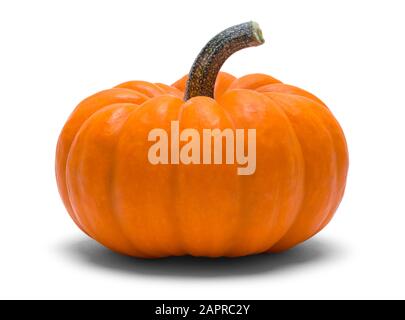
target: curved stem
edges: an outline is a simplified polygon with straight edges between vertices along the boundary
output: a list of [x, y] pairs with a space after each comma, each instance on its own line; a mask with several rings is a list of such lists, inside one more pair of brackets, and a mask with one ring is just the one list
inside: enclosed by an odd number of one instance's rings
[[208, 42], [198, 55], [191, 68], [186, 86], [184, 100], [186, 101], [195, 96], [205, 96], [213, 98], [214, 94], [215, 82], [220, 69], [225, 61], [234, 53], [242, 49], [263, 44], [264, 42], [261, 29], [257, 23], [251, 21], [234, 26], [227, 29], [218, 34]]

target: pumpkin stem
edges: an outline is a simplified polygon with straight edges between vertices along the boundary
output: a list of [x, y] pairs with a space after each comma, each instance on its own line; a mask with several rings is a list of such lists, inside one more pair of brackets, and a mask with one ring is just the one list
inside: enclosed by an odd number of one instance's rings
[[184, 101], [196, 96], [205, 96], [214, 98], [214, 94], [215, 82], [220, 69], [225, 61], [234, 53], [242, 49], [260, 45], [264, 43], [262, 32], [259, 26], [256, 22], [251, 21], [227, 28], [218, 34], [208, 42], [198, 55], [191, 68], [186, 86]]

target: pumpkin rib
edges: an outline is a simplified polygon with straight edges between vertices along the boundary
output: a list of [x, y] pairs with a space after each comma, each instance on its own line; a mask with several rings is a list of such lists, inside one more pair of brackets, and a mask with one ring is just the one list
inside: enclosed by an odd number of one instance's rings
[[115, 160], [113, 168], [114, 172], [113, 178], [111, 182], [113, 186], [112, 187], [112, 194], [110, 198], [112, 203], [113, 213], [116, 219], [116, 223], [119, 227], [126, 240], [130, 243], [131, 248], [131, 252], [126, 253], [129, 255], [134, 255], [143, 258], [156, 258], [155, 256], [150, 254], [146, 254], [144, 250], [140, 249], [136, 242], [128, 235], [127, 229], [125, 229], [122, 221], [118, 218], [122, 213], [118, 206], [119, 201], [116, 199], [120, 192], [117, 191], [117, 159], [120, 159], [118, 148], [121, 139], [127, 125], [131, 118], [138, 113], [144, 104], [150, 100], [146, 100], [145, 102], [140, 105], [137, 109], [133, 110], [126, 120], [121, 129], [118, 135], [117, 140], [116, 146], [113, 154]]
[[[237, 199], [236, 203], [238, 204], [237, 214], [239, 218], [244, 216], [242, 209], [241, 203], [244, 203], [243, 197], [244, 193], [242, 192], [243, 186], [242, 180], [239, 176], [237, 180], [238, 181], [238, 185], [236, 189]], [[237, 251], [234, 243], [230, 242], [230, 243], [226, 249], [224, 249], [222, 256], [228, 257], [232, 257], [237, 256]], [[233, 78], [235, 78], [230, 82], [226, 81], [225, 87], [222, 91], [222, 94], [216, 94], [215, 92], [215, 100], [219, 99], [224, 93], [226, 93], [230, 85], [236, 78], [230, 74], [226, 73], [227, 80]], [[225, 107], [221, 104], [219, 104], [223, 110], [224, 114], [231, 125], [232, 130], [237, 129], [235, 121]], [[236, 227], [233, 232], [233, 239], [237, 238], [238, 234], [238, 230]], [[224, 72], [221, 73], [224, 74]]]
[[[171, 180], [174, 186], [171, 189], [171, 207], [174, 213], [173, 215], [176, 217], [176, 222], [180, 224], [179, 221], [180, 221], [181, 213], [178, 207], [177, 207], [179, 191], [179, 166], [173, 166], [172, 171]], [[187, 248], [186, 250], [187, 245], [181, 227], [176, 227], [176, 223], [172, 222], [172, 228], [177, 231], [180, 237], [179, 242], [179, 249], [182, 252], [177, 255], [184, 255], [188, 253]], [[176, 119], [180, 128], [182, 115], [185, 103], [183, 102], [178, 111]]]
[[314, 95], [307, 91], [298, 87], [282, 83], [274, 83], [272, 84], [268, 84], [257, 88], [256, 91], [265, 93], [266, 92], [275, 92], [292, 95], [305, 97], [312, 100], [313, 101], [321, 104], [327, 108], [327, 107], [323, 101]]
[[[237, 184], [238, 184], [236, 188], [237, 199], [236, 203], [238, 204], [237, 207], [238, 215], [239, 217], [243, 217], [242, 206], [239, 204], [244, 203], [244, 202], [243, 198], [244, 194], [241, 190], [243, 189], [243, 181], [239, 175], [237, 178]], [[237, 251], [234, 244], [231, 240], [230, 242], [226, 249], [224, 249], [222, 256], [233, 257], [238, 255], [234, 253], [237, 252]], [[236, 130], [237, 129], [236, 124], [234, 120], [230, 114], [228, 112], [226, 108], [221, 105], [222, 108], [224, 112], [224, 114], [227, 120], [231, 125], [232, 130]], [[232, 233], [231, 239], [233, 239], [237, 238], [239, 232], [237, 228], [235, 228]], [[224, 89], [222, 93], [225, 93], [231, 82], [227, 85], [226, 89]], [[221, 94], [217, 95], [221, 97]], [[231, 76], [234, 78], [236, 77]]]
[[111, 206], [113, 213], [112, 213], [115, 218], [116, 223], [119, 228], [124, 236], [124, 237], [131, 247], [131, 252], [126, 252], [127, 255], [135, 256], [147, 259], [155, 258], [153, 255], [147, 254], [144, 250], [140, 249], [128, 235], [124, 228], [121, 220], [116, 218], [120, 215], [119, 214], [117, 196], [120, 192], [117, 192], [117, 162], [119, 158], [118, 151], [118, 144], [120, 140], [127, 123], [131, 117], [133, 117], [135, 113], [137, 113], [144, 103], [145, 103], [149, 100], [147, 100], [139, 106], [139, 108], [133, 110], [127, 118], [125, 122], [122, 126], [117, 138], [117, 142], [114, 149], [113, 154], [113, 160], [114, 158], [112, 169], [113, 172], [111, 182], [111, 189], [112, 191], [110, 196]]
[[249, 74], [235, 79], [228, 88], [228, 90], [237, 89], [244, 89], [257, 90], [257, 88], [262, 87], [266, 85], [275, 84], [281, 83], [282, 82], [266, 74], [258, 73], [252, 73], [254, 74]]
[[300, 183], [301, 189], [301, 196], [297, 205], [296, 211], [294, 216], [295, 216], [290, 225], [284, 231], [282, 235], [276, 240], [271, 243], [264, 252], [270, 252], [271, 248], [281, 240], [288, 232], [291, 228], [295, 222], [301, 210], [303, 203], [306, 190], [305, 189], [306, 168], [305, 165], [304, 156], [301, 143], [300, 142], [296, 131], [292, 125], [289, 118], [284, 109], [280, 106], [279, 102], [272, 99], [268, 95], [264, 94], [266, 97], [272, 101], [275, 108], [284, 116], [287, 121], [287, 125], [291, 128], [291, 131], [294, 136], [297, 145], [299, 150], [300, 158], [302, 162], [302, 178]]
[[164, 94], [173, 95], [179, 98], [182, 98], [183, 94], [182, 91], [181, 91], [175, 87], [171, 86], [161, 83], [153, 83], [157, 86], [164, 91]]
[[146, 152], [150, 145], [147, 137], [151, 129], [164, 128], [170, 124], [170, 120], [176, 119], [179, 107], [183, 104], [182, 100], [170, 95], [162, 95], [149, 100], [142, 104], [137, 111], [130, 116], [122, 129], [117, 145], [117, 149], [115, 169], [116, 174], [114, 191], [116, 207], [116, 215], [123, 228], [123, 232], [136, 248], [143, 253], [147, 253], [149, 258], [166, 256], [174, 252], [179, 252], [178, 236], [172, 226], [176, 221], [171, 212], [171, 186], [168, 177], [172, 167], [150, 165]]
[[268, 94], [262, 93], [269, 99], [274, 102], [274, 105], [285, 118], [295, 138], [296, 143], [299, 149], [300, 158], [302, 162], [302, 178], [300, 183], [301, 189], [301, 195], [296, 211], [294, 220], [291, 223], [289, 227], [285, 229], [283, 234], [275, 241], [270, 245], [268, 247], [265, 252], [271, 252], [271, 250], [280, 240], [284, 238], [295, 222], [302, 208], [306, 191], [305, 185], [306, 173], [305, 159], [301, 144], [296, 131], [292, 125], [289, 118], [284, 109], [280, 106], [279, 102], [272, 99]]
[[[301, 209], [296, 217], [294, 222], [284, 236], [270, 250], [271, 252], [275, 252], [289, 248], [309, 238], [315, 234], [319, 226], [313, 226], [314, 222], [319, 223], [319, 217], [322, 217], [320, 221], [323, 221], [329, 212], [335, 199], [334, 196], [334, 192], [333, 188], [337, 189], [335, 183], [328, 182], [328, 189], [329, 191], [325, 198], [319, 205], [318, 214], [314, 216], [313, 213], [313, 208], [309, 211], [308, 208], [310, 198], [307, 197], [311, 194], [305, 193]], [[310, 112], [310, 117], [317, 119], [317, 128], [322, 128], [330, 144], [332, 138], [327, 128], [323, 123], [323, 120], [311, 109], [307, 108]], [[283, 93], [266, 93], [273, 101], [275, 98], [285, 96]], [[278, 99], [276, 99], [283, 108], [288, 107], [285, 101]], [[336, 172], [336, 164], [334, 164], [332, 169], [332, 165], [328, 170], [329, 174]], [[313, 101], [304, 97], [297, 97], [297, 99], [304, 99], [308, 101], [313, 105]], [[335, 157], [335, 150], [331, 148], [331, 155], [334, 160]], [[308, 158], [308, 153], [304, 152], [304, 159]], [[306, 141], [301, 139], [297, 133], [298, 141]], [[308, 212], [312, 212], [311, 213], [311, 218], [307, 217]], [[312, 221], [312, 228], [308, 224], [311, 219]], [[291, 120], [290, 115], [286, 116]], [[304, 227], [302, 224], [304, 220], [305, 222]], [[309, 232], [308, 228], [313, 229]], [[332, 161], [328, 161], [329, 165]], [[296, 239], [291, 241], [290, 239]]]
[[[288, 236], [293, 229], [296, 225], [300, 215], [302, 215], [302, 208], [298, 213], [294, 223], [290, 226], [290, 228], [286, 230], [286, 232], [282, 238], [276, 243], [274, 245], [269, 251], [272, 252], [278, 252], [278, 247], [280, 242], [281, 243], [287, 239], [288, 239]], [[304, 241], [314, 235], [313, 233], [312, 235], [304, 238], [297, 243]], [[329, 200], [327, 206], [325, 207], [329, 207], [330, 205], [331, 200]], [[285, 105], [285, 103], [280, 101], [278, 101], [281, 105]], [[304, 201], [301, 204], [301, 209], [304, 204]], [[328, 212], [328, 210], [324, 209], [323, 212]], [[289, 247], [293, 246], [296, 244], [291, 245], [291, 244], [287, 246]], [[332, 193], [327, 197], [330, 198]], [[303, 200], [305, 200], [305, 192], [304, 194], [304, 198]], [[270, 95], [269, 93], [269, 97], [271, 98]], [[281, 93], [279, 94], [283, 94], [285, 93]], [[304, 187], [305, 189], [305, 185], [304, 183]], [[280, 250], [284, 250], [284, 247], [283, 249]]]
[[[231, 249], [233, 238], [237, 237], [240, 229], [238, 220], [235, 216], [238, 210], [238, 177], [235, 173], [237, 169], [236, 164], [222, 164], [212, 166], [197, 166], [180, 164], [178, 170], [179, 187], [177, 201], [182, 204], [178, 209], [181, 213], [181, 225], [182, 234], [186, 244], [186, 249], [188, 253], [196, 256], [207, 255], [211, 257], [225, 256]], [[180, 128], [193, 128], [200, 132], [204, 129], [214, 128], [227, 129], [233, 125], [222, 105], [210, 97], [194, 97], [183, 105], [181, 117]]]
[[[288, 232], [291, 228], [295, 222], [299, 214], [304, 200], [305, 192], [305, 177], [306, 169], [305, 165], [303, 152], [301, 144], [298, 138], [297, 132], [296, 132], [291, 123], [290, 120], [285, 111], [279, 104], [279, 102], [272, 99], [267, 95], [264, 94], [265, 97], [273, 101], [273, 107], [277, 109], [284, 117], [286, 120], [286, 125], [288, 125], [294, 137], [294, 141], [296, 141], [297, 148], [299, 149], [299, 157], [302, 162], [301, 171], [302, 169], [302, 177], [300, 181], [301, 195], [299, 198], [299, 201], [297, 201], [297, 207], [294, 214], [295, 218], [292, 220], [290, 224], [279, 237], [279, 238], [274, 240], [271, 244], [267, 246], [266, 250], [262, 252], [269, 252], [273, 246], [279, 242]], [[256, 253], [261, 253], [260, 251]], [[257, 92], [259, 91], [254, 90]]]
[[163, 89], [156, 85], [150, 82], [138, 80], [131, 80], [133, 81], [128, 81], [120, 84], [115, 87], [116, 88], [124, 88], [132, 90], [143, 94], [151, 98], [161, 95], [165, 93]]
[[[187, 235], [183, 234], [185, 229], [186, 231], [188, 226], [184, 226], [184, 222], [182, 219], [184, 207], [179, 207], [178, 202], [179, 204], [180, 188], [181, 190], [179, 178], [180, 165], [175, 165], [173, 172], [175, 180], [174, 183], [175, 187], [173, 189], [172, 195], [174, 196], [173, 201], [173, 210], [178, 220], [177, 220], [180, 225], [179, 231], [181, 247], [185, 255], [191, 253], [188, 243]], [[186, 102], [184, 102], [179, 109], [177, 116], [177, 120], [180, 129], [182, 126], [182, 117], [184, 109]], [[187, 81], [188, 75], [180, 79]]]
[[60, 134], [57, 145], [56, 160], [55, 168], [58, 188], [63, 202], [68, 212], [78, 227], [85, 232], [76, 217], [72, 210], [69, 198], [68, 198], [66, 182], [66, 165], [70, 150], [71, 145], [76, 135], [84, 121], [96, 111], [106, 105], [116, 102], [131, 102], [138, 103], [138, 102], [146, 99], [147, 97], [142, 94], [129, 89], [119, 88], [114, 88], [101, 91], [90, 96], [80, 102], [70, 115]]
[[[240, 177], [236, 180], [238, 181], [237, 192], [237, 199], [236, 203], [238, 204], [237, 215], [240, 221], [239, 225], [234, 231], [235, 239], [240, 238], [240, 231], [241, 227], [245, 224], [246, 214], [247, 209], [245, 203], [247, 202], [245, 198], [246, 192], [243, 192], [245, 185]], [[227, 106], [221, 101], [221, 97], [229, 93], [229, 88], [232, 83], [232, 81], [226, 89], [223, 94], [216, 99], [224, 111], [231, 124], [234, 129], [237, 128], [236, 122], [229, 111], [227, 110]], [[230, 244], [228, 248], [224, 253], [224, 256], [231, 257], [236, 257], [240, 255], [239, 249], [239, 241], [233, 240]]]
[[[264, 252], [283, 235], [285, 226], [293, 223], [292, 215], [296, 215], [298, 210], [297, 199], [302, 197], [301, 185], [303, 178], [302, 155], [295, 134], [289, 124], [288, 119], [279, 109], [273, 107], [275, 103], [263, 94], [250, 90], [242, 89], [228, 90], [219, 101], [230, 113], [232, 118], [236, 121], [236, 127], [248, 129], [253, 126], [257, 131], [257, 149], [261, 150], [257, 158], [257, 170], [254, 175], [238, 178], [244, 181], [242, 192], [244, 196], [241, 200], [241, 214], [239, 228], [239, 236], [234, 241], [235, 252], [231, 256], [237, 256]], [[267, 139], [273, 139], [284, 143], [273, 143]], [[267, 152], [259, 148], [266, 148]]]
[[332, 136], [331, 132], [331, 128], [325, 124], [324, 117], [319, 115], [319, 110], [325, 106], [318, 103], [321, 108], [317, 109], [314, 109], [314, 113], [317, 115], [320, 120], [324, 125], [325, 130], [327, 131], [330, 138], [330, 144], [333, 150], [333, 156], [334, 172], [335, 170], [334, 177], [334, 186], [333, 191], [331, 191], [332, 198], [329, 205], [324, 218], [319, 221], [319, 225], [312, 235], [304, 240], [308, 239], [320, 231], [322, 227], [321, 227], [328, 218], [329, 216], [333, 216], [337, 208], [335, 204], [341, 200], [337, 201], [337, 197], [336, 193], [339, 187], [338, 184], [338, 172], [339, 168], [337, 162], [337, 155], [336, 144]]
[[78, 140], [79, 134], [85, 127], [86, 129], [86, 123], [91, 119], [93, 115], [97, 114], [98, 111], [102, 111], [113, 104], [109, 104], [101, 107], [97, 110], [88, 116], [79, 126], [76, 132], [75, 132], [73, 140], [69, 147], [69, 149], [66, 160], [65, 173], [65, 182], [67, 190], [67, 195], [71, 209], [76, 221], [79, 223], [81, 228], [85, 231], [87, 235], [94, 239], [95, 238], [93, 232], [82, 220], [80, 216], [77, 212], [72, 203], [69, 187], [68, 176], [68, 166], [70, 159], [73, 155], [74, 146], [76, 145], [76, 141]]
[[[333, 146], [334, 146], [336, 155], [341, 154], [343, 155], [340, 157], [336, 156], [337, 168], [337, 182], [338, 186], [341, 185], [338, 189], [337, 199], [335, 204], [332, 209], [324, 220], [316, 232], [320, 232], [329, 222], [335, 214], [339, 206], [344, 194], [346, 185], [347, 171], [349, 161], [348, 156], [347, 144], [344, 136], [343, 131], [339, 124], [327, 108], [322, 112], [326, 112], [324, 118], [330, 117], [333, 119], [333, 123], [340, 139], [341, 143], [340, 147], [337, 145], [335, 139]], [[331, 129], [333, 128], [329, 127], [330, 134], [333, 135]], [[343, 150], [339, 150], [341, 148]]]
[[[236, 210], [240, 212], [240, 178], [235, 176], [235, 171], [237, 170], [236, 163], [232, 165], [221, 165], [221, 171], [216, 174], [207, 170], [206, 174], [212, 174], [213, 177], [209, 184], [214, 184], [222, 193], [221, 202], [229, 204], [233, 209], [224, 210], [222, 204], [218, 210], [219, 203], [210, 203], [210, 210], [207, 210], [206, 215], [209, 217], [215, 215], [211, 219], [211, 223], [206, 222], [203, 224], [212, 226], [209, 232], [213, 234], [209, 240], [204, 241], [210, 245], [203, 249], [210, 251], [209, 257], [232, 256], [233, 239], [238, 236], [239, 230], [236, 226], [232, 226], [233, 220], [237, 220], [235, 217]], [[215, 99], [207, 97], [194, 97], [186, 102], [183, 106], [185, 106], [182, 113], [182, 118], [185, 110], [191, 103], [196, 110], [210, 110], [210, 116], [215, 116], [220, 119], [221, 124], [227, 125], [213, 125], [205, 118], [209, 117], [196, 113], [192, 119], [199, 119], [199, 124], [190, 123], [192, 128], [212, 129], [217, 128], [223, 129], [227, 128], [235, 129], [236, 127], [232, 118], [224, 107]], [[229, 181], [232, 179], [236, 179], [235, 187], [231, 189]], [[211, 238], [217, 239], [216, 243], [210, 242]], [[229, 178], [226, 179], [221, 177], [225, 175]], [[215, 235], [213, 229], [215, 229], [217, 234]], [[216, 170], [216, 168], [211, 168], [211, 170]], [[217, 209], [212, 209], [213, 205]], [[239, 199], [235, 202], [235, 198]], [[244, 215], [240, 214], [241, 218]], [[200, 187], [204, 190], [206, 188]], [[220, 212], [222, 215], [218, 216]], [[201, 181], [199, 178], [197, 181]], [[229, 216], [226, 218], [223, 216]]]
[[[120, 220], [116, 219], [117, 215], [116, 209], [117, 207], [116, 196], [116, 192], [114, 192], [115, 185], [116, 173], [115, 166], [117, 158], [117, 143], [115, 144], [112, 153], [112, 157], [113, 159], [110, 171], [111, 173], [110, 190], [109, 197], [111, 205], [110, 207], [112, 210], [111, 215], [116, 218], [114, 220], [117, 227], [124, 236], [123, 237], [128, 245], [130, 246], [131, 250], [131, 255], [135, 255], [142, 258], [155, 258], [141, 250], [132, 243], [125, 234]], [[126, 118], [119, 131], [116, 140], [116, 142], [118, 141], [121, 135], [123, 129], [125, 125], [129, 118], [139, 109], [140, 105], [139, 105], [131, 111]], [[129, 254], [124, 252], [120, 250], [113, 250], [127, 255]]]
[[[338, 160], [337, 159], [338, 147], [334, 138], [331, 131], [333, 128], [329, 125], [324, 124], [324, 128], [328, 131], [331, 138], [331, 144], [335, 151], [334, 156], [336, 163], [336, 183], [335, 189], [339, 189], [339, 193], [337, 199], [332, 207], [330, 211], [320, 224], [320, 225], [315, 234], [322, 230], [328, 223], [334, 215], [339, 205], [344, 193], [345, 184], [340, 188], [338, 188], [339, 184], [338, 177], [342, 175], [342, 178], [339, 180], [345, 181], [346, 180], [348, 160], [346, 159], [343, 160], [343, 168], [346, 168], [346, 170], [341, 170], [339, 165], [337, 164]], [[283, 92], [281, 93], [295, 96], [299, 96], [305, 99], [309, 99], [320, 107], [314, 110], [323, 123], [327, 120], [333, 119], [333, 124], [339, 133], [339, 137], [342, 142], [345, 156], [348, 154], [347, 149], [347, 145], [344, 136], [343, 131], [339, 124], [333, 116], [328, 107], [319, 99], [315, 96], [311, 94], [303, 96], [298, 93], [296, 94], [288, 92], [289, 93]], [[308, 92], [297, 87], [294, 87], [304, 92], [308, 94]], [[316, 100], [314, 100], [309, 96], [316, 98]]]
[[[119, 109], [128, 108], [132, 108], [137, 105], [131, 104], [123, 104], [118, 103], [104, 107], [92, 114], [81, 126], [75, 137], [70, 149], [66, 167], [66, 180], [69, 198], [74, 212], [76, 216], [79, 216], [78, 212], [80, 212], [80, 218], [78, 218], [88, 234], [93, 238], [100, 240], [98, 234], [98, 233], [92, 225], [92, 221], [96, 218], [92, 215], [88, 215], [86, 210], [82, 208], [83, 202], [84, 202], [86, 207], [89, 201], [76, 201], [74, 199], [81, 196], [84, 186], [85, 180], [76, 181], [76, 176], [78, 171], [81, 172], [88, 159], [89, 156], [94, 156], [91, 154], [84, 156], [88, 151], [90, 146], [98, 148], [100, 147], [100, 142], [96, 143], [88, 142], [94, 139], [94, 126], [100, 125], [95, 121], [100, 121], [99, 119], [109, 115], [109, 111], [112, 114], [118, 114]], [[98, 140], [100, 137], [109, 138], [109, 134], [101, 133], [105, 135], [97, 134]], [[98, 161], [105, 161], [106, 157], [102, 154]], [[72, 166], [76, 162], [78, 166], [73, 171]], [[83, 177], [87, 177], [87, 175], [80, 175]], [[86, 161], [82, 161], [83, 156]], [[89, 192], [93, 197], [93, 192]], [[118, 118], [113, 119], [116, 122]], [[106, 123], [102, 123], [103, 127]], [[72, 187], [72, 185], [76, 185], [76, 187]], [[79, 163], [79, 159], [82, 159]], [[94, 178], [94, 172], [92, 178]], [[105, 241], [99, 241], [103, 243]]]

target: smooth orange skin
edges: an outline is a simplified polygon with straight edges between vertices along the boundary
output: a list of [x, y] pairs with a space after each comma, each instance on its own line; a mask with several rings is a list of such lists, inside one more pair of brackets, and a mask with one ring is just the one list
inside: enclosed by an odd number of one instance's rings
[[[278, 252], [291, 248], [316, 234], [330, 221], [343, 196], [348, 168], [348, 153], [344, 135], [338, 123], [323, 102], [313, 95], [299, 88], [287, 85], [267, 75], [253, 74], [237, 79], [229, 74], [220, 72], [215, 89], [215, 98], [195, 97], [186, 102], [182, 101], [187, 77], [182, 78], [171, 86], [140, 81], [131, 81], [98, 93], [82, 101], [71, 114], [60, 135], [56, 155], [56, 174], [59, 191], [66, 208], [73, 220], [85, 233], [110, 249], [128, 255], [147, 258], [186, 255], [214, 257], [225, 256], [234, 257], [267, 252]], [[169, 129], [171, 120], [180, 120], [180, 128], [195, 128], [201, 132], [203, 128], [255, 128], [257, 133], [257, 171], [251, 176], [237, 176], [237, 165], [153, 165], [148, 162], [147, 152], [152, 143], [147, 138], [149, 131], [155, 128]]]

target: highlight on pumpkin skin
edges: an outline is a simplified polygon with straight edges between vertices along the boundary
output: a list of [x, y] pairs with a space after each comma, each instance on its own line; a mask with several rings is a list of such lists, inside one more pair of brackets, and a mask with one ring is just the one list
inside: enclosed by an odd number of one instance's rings
[[[95, 240], [114, 251], [127, 255], [146, 258], [186, 255], [213, 257], [236, 257], [267, 252], [280, 252], [295, 246], [313, 236], [330, 222], [338, 207], [344, 193], [348, 168], [348, 151], [343, 131], [332, 113], [320, 99], [303, 89], [285, 84], [269, 75], [261, 73], [249, 74], [238, 78], [219, 70], [225, 56], [251, 45], [262, 43], [260, 30], [254, 23], [250, 22], [227, 29], [214, 38], [218, 48], [204, 66], [201, 57], [208, 57], [203, 48], [190, 73], [171, 85], [141, 81], [128, 81], [84, 99], [73, 111], [63, 128], [58, 141], [56, 153], [56, 177], [60, 195], [69, 214], [78, 227]], [[188, 129], [198, 133], [202, 141], [204, 130], [235, 133], [241, 129], [247, 138], [248, 130], [254, 129], [256, 150], [255, 171], [250, 175], [237, 175], [238, 161], [204, 164], [190, 163], [179, 161], [175, 164], [160, 165], [149, 161], [148, 153], [154, 142], [149, 140], [149, 134], [158, 128], [170, 134], [173, 122], [178, 126], [178, 134]], [[168, 137], [167, 156], [180, 157], [181, 150], [188, 142]], [[226, 161], [226, 146], [222, 144], [223, 158]], [[233, 47], [221, 52], [224, 44]], [[244, 148], [248, 149], [248, 140], [243, 139]], [[216, 153], [212, 144], [211, 155]]]

